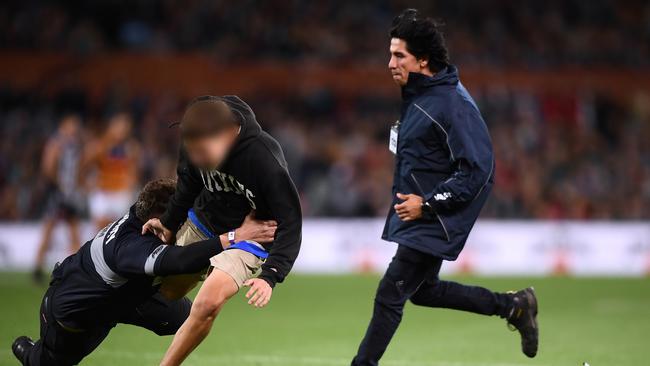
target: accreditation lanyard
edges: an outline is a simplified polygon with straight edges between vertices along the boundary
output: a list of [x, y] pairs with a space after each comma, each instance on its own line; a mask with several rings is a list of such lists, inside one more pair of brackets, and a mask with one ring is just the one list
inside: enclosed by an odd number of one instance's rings
[[397, 154], [398, 138], [399, 132], [400, 122], [398, 119], [392, 126], [390, 131], [389, 144], [389, 149], [393, 154]]

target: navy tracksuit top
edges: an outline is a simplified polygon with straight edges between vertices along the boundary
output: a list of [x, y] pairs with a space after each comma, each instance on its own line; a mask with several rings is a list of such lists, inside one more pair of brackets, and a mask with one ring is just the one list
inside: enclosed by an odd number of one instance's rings
[[[447, 260], [455, 260], [463, 248], [469, 234], [488, 196], [494, 181], [494, 155], [488, 129], [474, 101], [459, 80], [456, 66], [450, 65], [431, 77], [417, 73], [410, 73], [407, 84], [402, 89], [402, 105], [392, 190], [393, 202], [388, 214], [382, 238]], [[395, 197], [397, 193], [425, 195], [424, 199], [432, 206], [435, 214], [418, 220], [407, 222], [401, 221], [392, 206], [401, 201]]]

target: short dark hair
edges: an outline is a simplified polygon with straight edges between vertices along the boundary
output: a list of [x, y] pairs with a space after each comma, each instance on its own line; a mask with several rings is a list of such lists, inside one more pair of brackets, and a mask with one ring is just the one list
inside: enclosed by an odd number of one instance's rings
[[394, 19], [390, 31], [390, 37], [404, 40], [406, 43], [407, 50], [417, 58], [428, 60], [428, 67], [433, 72], [437, 72], [445, 68], [449, 63], [449, 58], [448, 51], [442, 31], [441, 32], [442, 23], [431, 18], [427, 17], [422, 18], [418, 16], [418, 10], [414, 9], [406, 9]]
[[181, 136], [185, 139], [190, 139], [217, 134], [227, 127], [240, 124], [230, 107], [219, 97], [207, 95], [196, 98], [189, 103], [185, 110], [182, 121], [180, 123]]
[[144, 222], [154, 217], [157, 217], [161, 215], [165, 212], [167, 204], [170, 198], [174, 194], [176, 187], [176, 180], [165, 178], [151, 181], [146, 184], [139, 195], [135, 205], [135, 211], [137, 218]]

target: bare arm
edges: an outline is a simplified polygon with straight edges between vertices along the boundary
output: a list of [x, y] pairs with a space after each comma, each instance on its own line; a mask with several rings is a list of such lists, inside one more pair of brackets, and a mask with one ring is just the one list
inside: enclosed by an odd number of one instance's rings
[[209, 333], [213, 323], [224, 303], [238, 291], [237, 285], [229, 275], [224, 272], [218, 271], [213, 271], [200, 289], [195, 299], [189, 316], [177, 332], [160, 365], [169, 366], [179, 366], [188, 356], [205, 338]]
[[57, 163], [59, 156], [59, 150], [60, 152], [59, 144], [53, 141], [49, 141], [46, 145], [43, 152], [42, 163], [42, 171], [44, 175], [52, 182], [58, 184], [56, 175]]

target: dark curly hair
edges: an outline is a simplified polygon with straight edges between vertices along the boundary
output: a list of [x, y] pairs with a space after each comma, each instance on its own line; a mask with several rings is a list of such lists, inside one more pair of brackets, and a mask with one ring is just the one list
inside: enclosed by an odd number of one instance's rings
[[427, 17], [422, 18], [418, 16], [418, 10], [414, 9], [406, 9], [394, 19], [390, 31], [390, 37], [404, 40], [408, 51], [418, 59], [423, 59], [428, 60], [428, 68], [433, 72], [437, 72], [445, 68], [449, 63], [449, 58], [448, 51], [442, 31], [440, 29], [444, 24], [431, 18]]
[[147, 183], [142, 190], [139, 195], [135, 205], [135, 211], [137, 218], [144, 222], [154, 217], [161, 215], [165, 212], [167, 204], [170, 198], [174, 194], [176, 187], [176, 181], [172, 179], [157, 179]]

